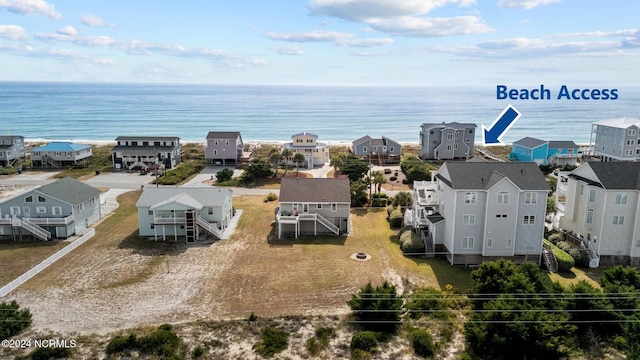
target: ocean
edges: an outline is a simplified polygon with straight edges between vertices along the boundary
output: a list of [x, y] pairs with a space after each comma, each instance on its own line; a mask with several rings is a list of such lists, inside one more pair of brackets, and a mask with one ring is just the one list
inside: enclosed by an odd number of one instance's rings
[[475, 141], [481, 141], [482, 125], [489, 126], [510, 103], [523, 115], [501, 139], [508, 143], [527, 136], [548, 140], [572, 140], [578, 143], [589, 143], [592, 122], [617, 117], [639, 117], [640, 87], [619, 87], [617, 100], [558, 100], [553, 97], [549, 100], [496, 100], [496, 86], [356, 86], [292, 85], [200, 85], [26, 82], [0, 82], [0, 134], [20, 135], [33, 140], [112, 141], [118, 136], [178, 136], [184, 141], [204, 142], [208, 131], [240, 131], [244, 141], [287, 142], [294, 133], [309, 132], [319, 135], [319, 142], [350, 142], [365, 135], [375, 137], [386, 136], [397, 141], [417, 143], [421, 124], [437, 122], [472, 122], [478, 125]]

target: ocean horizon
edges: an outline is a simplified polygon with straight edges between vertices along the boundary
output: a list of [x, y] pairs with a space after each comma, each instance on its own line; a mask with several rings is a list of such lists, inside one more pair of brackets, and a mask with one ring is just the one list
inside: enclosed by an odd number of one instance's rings
[[509, 103], [523, 115], [501, 139], [507, 144], [527, 136], [548, 140], [571, 140], [582, 144], [591, 142], [591, 123], [609, 118], [639, 117], [637, 108], [640, 98], [640, 87], [618, 87], [619, 99], [613, 100], [496, 100], [496, 86], [306, 85], [232, 85], [30, 82], [0, 82], [0, 134], [20, 135], [32, 141], [48, 141], [59, 140], [98, 143], [113, 142], [117, 136], [178, 136], [185, 142], [205, 142], [208, 131], [239, 131], [245, 142], [267, 142], [282, 143], [290, 141], [291, 135], [305, 131], [318, 135], [321, 143], [349, 143], [365, 135], [374, 137], [386, 136], [399, 142], [417, 144], [421, 123], [468, 122], [477, 124], [476, 142], [482, 141], [482, 126], [489, 126]]

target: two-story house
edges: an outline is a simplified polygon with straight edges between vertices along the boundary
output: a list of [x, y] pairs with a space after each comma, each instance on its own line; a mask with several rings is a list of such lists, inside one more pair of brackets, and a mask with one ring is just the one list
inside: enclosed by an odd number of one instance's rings
[[640, 266], [640, 162], [586, 162], [566, 176], [564, 212], [559, 221], [561, 229], [567, 231], [569, 236], [580, 242], [593, 253], [591, 259], [598, 259], [595, 264], [612, 265], [618, 264]]
[[476, 124], [472, 123], [460, 123], [456, 122], [446, 123], [422, 123], [419, 138], [419, 142], [420, 146], [419, 157], [423, 159], [440, 160], [467, 159], [474, 156], [474, 145]]
[[508, 258], [517, 262], [530, 261], [540, 263], [541, 259], [547, 199], [547, 195], [550, 190], [543, 174], [535, 163], [445, 162], [440, 168], [430, 182], [414, 182], [414, 203], [412, 214], [409, 218], [413, 227], [422, 234], [428, 249], [433, 249], [437, 253], [444, 253], [451, 264], [473, 265], [501, 258]]
[[240, 162], [242, 157], [244, 146], [240, 132], [230, 132], [210, 131], [206, 137], [207, 145], [205, 149], [205, 157], [207, 164], [220, 164], [225, 165], [229, 163], [236, 164]]
[[135, 167], [148, 167], [161, 166], [167, 169], [175, 168], [181, 161], [181, 146], [179, 137], [143, 136], [117, 136], [116, 141], [117, 145], [112, 148], [112, 158], [114, 169], [119, 170], [129, 170]]
[[25, 145], [23, 136], [5, 135], [0, 137], [0, 166], [6, 166], [14, 164], [17, 161], [19, 161], [25, 158]]
[[136, 205], [138, 209], [139, 223], [139, 236], [147, 237], [162, 241], [184, 239], [186, 243], [195, 243], [202, 235], [209, 234], [218, 239], [224, 239], [224, 232], [233, 216], [232, 190], [226, 188], [214, 187], [195, 187], [191, 188], [181, 187], [145, 187]]
[[530, 137], [526, 137], [517, 141], [512, 144], [512, 151], [509, 155], [510, 160], [525, 162], [534, 162], [540, 165], [544, 165], [551, 164], [559, 166], [568, 165], [576, 165], [577, 161], [581, 156], [579, 153], [579, 147], [572, 141], [546, 141]]
[[45, 241], [55, 238], [64, 239], [75, 234], [84, 233], [85, 229], [101, 218], [100, 201], [101, 191], [69, 176], [51, 183], [24, 192], [5, 200], [0, 203], [0, 236], [11, 237], [18, 242], [24, 238], [35, 238]]
[[352, 149], [351, 149], [354, 155], [375, 161], [380, 164], [388, 162], [399, 162], [402, 154], [402, 148], [401, 144], [391, 139], [384, 136], [379, 139], [373, 139], [368, 135], [366, 135], [352, 142]]
[[[329, 150], [326, 144], [318, 142], [318, 135], [310, 133], [304, 132], [292, 135], [292, 142], [283, 144], [283, 148], [291, 150], [292, 154], [300, 153], [304, 155], [305, 159], [305, 163], [304, 164], [307, 168], [320, 167], [329, 162]], [[294, 166], [294, 164], [290, 159], [290, 164]]]
[[92, 157], [92, 148], [90, 145], [67, 142], [52, 142], [48, 144], [40, 147], [31, 149], [30, 153], [31, 167], [52, 168], [58, 168], [75, 165], [84, 161]]
[[624, 118], [617, 118], [601, 120], [592, 124], [592, 130], [591, 141], [594, 147], [594, 153], [602, 158], [603, 161], [636, 161], [640, 160], [640, 119], [626, 117]]
[[351, 200], [349, 180], [336, 178], [282, 178], [279, 205], [276, 209], [276, 220], [278, 224], [278, 239], [285, 235], [292, 235], [296, 238], [301, 235], [316, 235], [323, 234], [342, 235], [350, 233], [351, 226], [349, 217]]

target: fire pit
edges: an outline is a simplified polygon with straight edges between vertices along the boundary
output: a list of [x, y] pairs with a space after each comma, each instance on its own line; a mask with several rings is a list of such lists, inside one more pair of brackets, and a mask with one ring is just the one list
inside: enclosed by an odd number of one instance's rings
[[366, 253], [362, 252], [358, 252], [351, 255], [351, 259], [359, 261], [366, 261], [371, 259], [371, 256]]

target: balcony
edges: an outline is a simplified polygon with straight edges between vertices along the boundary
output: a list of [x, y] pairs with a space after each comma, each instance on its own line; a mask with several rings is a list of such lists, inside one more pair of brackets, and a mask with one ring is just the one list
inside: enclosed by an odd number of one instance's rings
[[28, 220], [32, 223], [36, 224], [40, 226], [53, 225], [66, 225], [64, 226], [71, 224], [75, 222], [75, 218], [73, 214], [69, 216], [61, 218], [49, 218], [51, 217], [43, 218], [29, 218]]
[[182, 216], [158, 215], [154, 217], [154, 224], [160, 225], [173, 224], [184, 224], [186, 221], [186, 217]]

